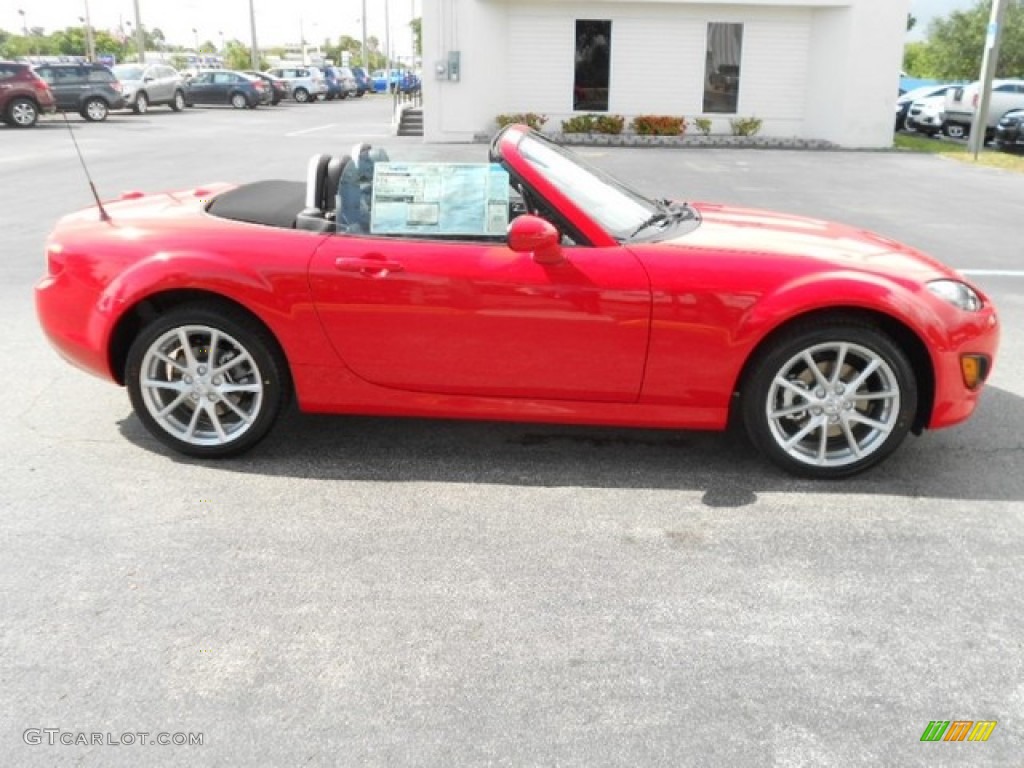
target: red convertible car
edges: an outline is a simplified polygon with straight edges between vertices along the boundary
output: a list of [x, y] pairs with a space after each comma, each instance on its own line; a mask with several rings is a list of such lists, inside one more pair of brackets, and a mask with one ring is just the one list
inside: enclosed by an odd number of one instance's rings
[[39, 321], [63, 357], [94, 374], [127, 387], [137, 417], [156, 438], [187, 455], [211, 457], [239, 454], [262, 439], [292, 396], [302, 411], [723, 430], [735, 418], [766, 456], [793, 473], [830, 478], [850, 475], [884, 460], [911, 431], [950, 426], [971, 416], [992, 366], [1000, 331], [991, 301], [957, 273], [907, 246], [849, 226], [759, 210], [646, 198], [522, 125], [498, 133], [486, 164], [390, 163], [383, 152], [360, 145], [342, 156], [314, 156], [304, 182], [274, 180], [148, 195], [136, 193], [62, 218], [47, 242], [47, 273], [35, 288]]

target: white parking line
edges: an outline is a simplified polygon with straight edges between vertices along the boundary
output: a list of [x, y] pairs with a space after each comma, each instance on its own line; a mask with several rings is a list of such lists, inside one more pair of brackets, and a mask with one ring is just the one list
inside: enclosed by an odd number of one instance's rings
[[957, 271], [964, 275], [979, 276], [1017, 277], [1024, 277], [1024, 270], [999, 270], [977, 269], [959, 269]]
[[284, 134], [288, 137], [297, 136], [327, 129], [334, 127], [340, 124], [329, 124], [315, 127], [292, 132]]

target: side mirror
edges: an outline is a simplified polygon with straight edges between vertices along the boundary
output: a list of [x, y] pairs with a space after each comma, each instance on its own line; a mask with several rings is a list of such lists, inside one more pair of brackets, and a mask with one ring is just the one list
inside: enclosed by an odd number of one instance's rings
[[508, 228], [507, 237], [509, 248], [518, 253], [531, 253], [535, 262], [545, 265], [553, 265], [561, 263], [564, 259], [558, 230], [549, 222], [539, 217], [531, 215], [521, 215], [512, 220]]

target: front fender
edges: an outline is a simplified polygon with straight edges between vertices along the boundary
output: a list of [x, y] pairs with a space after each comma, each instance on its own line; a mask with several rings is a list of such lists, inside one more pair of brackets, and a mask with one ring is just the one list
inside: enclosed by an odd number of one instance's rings
[[856, 309], [883, 314], [905, 326], [929, 346], [946, 347], [948, 340], [943, 320], [926, 299], [922, 301], [921, 293], [904, 284], [876, 275], [858, 272], [835, 271], [803, 276], [783, 284], [748, 307], [738, 323], [735, 341], [752, 351], [769, 335], [780, 327], [798, 317], [824, 310]]

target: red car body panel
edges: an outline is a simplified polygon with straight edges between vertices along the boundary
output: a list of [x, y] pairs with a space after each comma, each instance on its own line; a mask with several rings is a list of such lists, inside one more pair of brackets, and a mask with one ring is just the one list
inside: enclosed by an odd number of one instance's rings
[[621, 243], [573, 205], [517, 154], [518, 131], [510, 130], [495, 145], [512, 175], [529, 183], [566, 217], [589, 244], [564, 247], [564, 261], [546, 265], [501, 243], [324, 234], [220, 219], [205, 212], [206, 202], [233, 187], [222, 185], [171, 195], [141, 196], [107, 205], [111, 221], [101, 221], [94, 208], [63, 218], [48, 244], [48, 272], [36, 289], [41, 325], [56, 348], [71, 361], [97, 375], [118, 381], [121, 374], [111, 346], [119, 324], [142, 302], [169, 291], [195, 291], [221, 296], [246, 308], [265, 324], [284, 351], [300, 408], [306, 411], [713, 429], [724, 428], [744, 367], [765, 337], [792, 319], [835, 307], [870, 311], [904, 325], [927, 349], [936, 384], [927, 427], [946, 427], [970, 416], [980, 391], [965, 387], [958, 357], [967, 352], [995, 358], [999, 327], [990, 302], [978, 312], [961, 311], [927, 291], [927, 280], [962, 278], [911, 248], [850, 227], [781, 214], [696, 203], [702, 224], [672, 241]]

